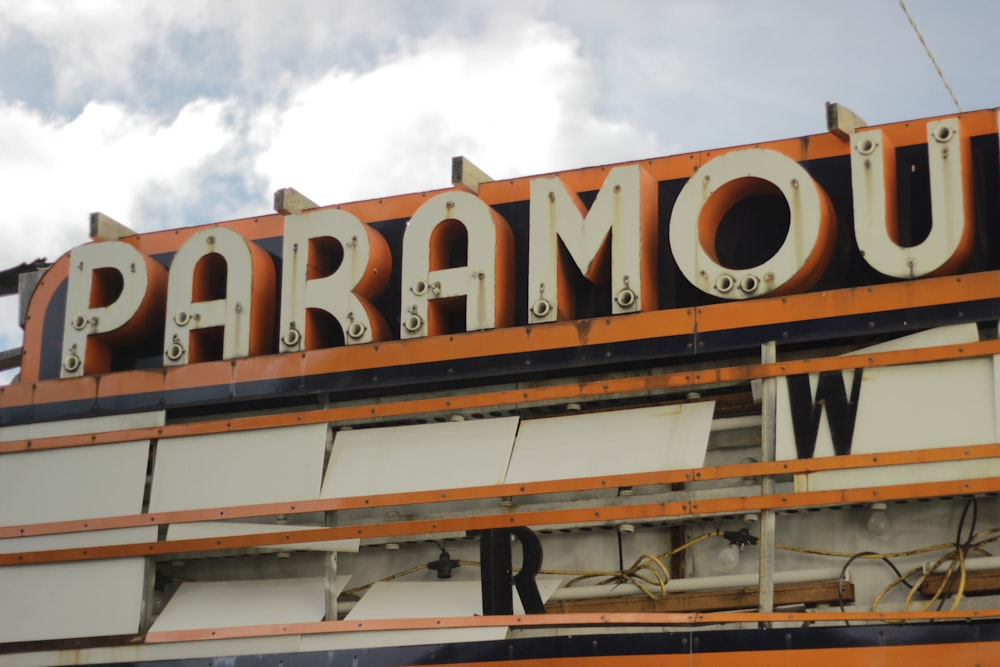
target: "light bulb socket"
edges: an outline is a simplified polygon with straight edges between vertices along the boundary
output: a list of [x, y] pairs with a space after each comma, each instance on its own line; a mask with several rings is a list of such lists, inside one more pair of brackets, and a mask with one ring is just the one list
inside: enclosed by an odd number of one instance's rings
[[745, 527], [737, 531], [723, 531], [723, 537], [728, 541], [730, 546], [736, 546], [741, 553], [745, 546], [758, 544], [759, 540], [756, 536], [749, 533], [749, 528]]

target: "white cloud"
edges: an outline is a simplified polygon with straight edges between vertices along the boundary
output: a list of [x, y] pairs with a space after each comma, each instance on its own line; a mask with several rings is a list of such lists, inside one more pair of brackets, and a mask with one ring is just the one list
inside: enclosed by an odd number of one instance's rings
[[259, 118], [259, 130], [268, 144], [256, 164], [273, 188], [293, 185], [320, 203], [327, 203], [447, 186], [451, 156], [464, 154], [495, 177], [507, 177], [645, 156], [655, 148], [653, 138], [622, 123], [598, 118], [595, 113], [594, 65], [581, 57], [573, 34], [550, 24], [524, 24], [484, 33], [473, 39], [439, 38], [415, 43], [412, 53], [400, 55], [365, 74], [336, 69], [317, 82], [304, 86], [286, 109], [273, 108]]
[[[86, 241], [88, 213], [99, 210], [140, 231], [151, 226], [138, 215], [145, 194], [167, 192], [177, 199], [193, 198], [198, 188], [198, 169], [225, 148], [234, 136], [224, 123], [226, 105], [218, 102], [196, 101], [187, 105], [169, 125], [109, 104], [89, 103], [78, 117], [68, 121], [50, 120], [18, 105], [0, 105], [0, 180], [6, 193], [0, 224], [4, 231], [4, 242], [0, 247], [0, 267], [7, 268], [44, 256], [53, 261], [72, 247]], [[0, 332], [0, 347], [15, 347], [21, 334], [5, 317]]]
[[280, 3], [269, 0], [185, 0], [179, 3], [156, 0], [0, 0], [0, 46], [17, 29], [43, 48], [51, 62], [55, 99], [61, 109], [73, 108], [95, 99], [128, 100], [130, 104], [155, 108], [174, 95], [184, 96], [193, 86], [203, 94], [228, 94], [231, 90], [277, 96], [296, 73], [323, 72], [333, 60], [344, 62], [369, 61], [381, 53], [394, 50], [396, 42], [416, 26], [432, 22], [423, 9], [416, 10], [401, 2], [381, 2], [376, 6], [366, 0], [292, 0]]
[[[18, 317], [18, 299], [16, 295], [0, 296], [0, 320], [3, 324], [5, 331], [0, 332], [0, 352], [21, 346], [20, 330], [16, 324]], [[18, 369], [11, 369], [0, 372], [0, 385], [8, 384], [18, 373]]]
[[0, 180], [12, 194], [1, 213], [5, 229], [13, 232], [0, 250], [0, 260], [7, 265], [37, 253], [49, 256], [85, 239], [87, 213], [100, 209], [127, 224], [142, 228], [143, 221], [134, 219], [141, 193], [148, 188], [171, 188], [178, 192], [195, 190], [196, 184], [191, 182], [190, 173], [233, 138], [223, 122], [224, 103], [196, 101], [187, 105], [169, 126], [149, 117], [131, 113], [113, 104], [89, 103], [79, 116], [67, 122], [48, 120], [20, 106], [0, 106]]
[[[5, 2], [2, 7], [5, 20], [11, 25], [26, 30], [48, 50], [52, 58], [58, 96], [63, 99], [74, 95], [86, 87], [90, 93], [112, 86], [128, 86], [132, 57], [140, 46], [154, 39], [162, 26], [158, 11], [152, 11], [143, 2], [121, 3], [106, 0], [102, 1], [70, 3], [53, 0], [41, 0], [37, 2]], [[157, 3], [165, 8], [179, 3]]]

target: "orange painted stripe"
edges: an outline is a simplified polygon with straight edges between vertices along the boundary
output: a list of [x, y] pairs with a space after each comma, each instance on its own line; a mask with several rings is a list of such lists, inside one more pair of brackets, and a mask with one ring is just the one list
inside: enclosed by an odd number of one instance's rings
[[253, 381], [392, 367], [407, 364], [429, 363], [493, 355], [527, 353], [647, 339], [731, 330], [733, 321], [747, 327], [930, 306], [1000, 297], [1000, 270], [957, 277], [932, 278], [919, 281], [713, 305], [550, 324], [373, 344], [196, 364], [166, 369], [126, 371], [101, 376], [42, 381], [30, 384], [37, 389], [30, 392], [0, 386], [0, 401], [7, 406], [31, 405], [72, 399], [81, 400]]
[[1000, 443], [982, 445], [829, 457], [770, 462], [761, 462], [678, 470], [614, 475], [527, 483], [324, 499], [307, 499], [288, 502], [221, 507], [7, 526], [0, 527], [0, 539], [156, 525], [330, 511], [375, 508], [549, 494], [603, 489], [744, 478], [778, 474], [796, 474], [950, 461], [1000, 458]]
[[[596, 397], [610, 398], [640, 392], [652, 393], [698, 386], [846, 369], [888, 366], [991, 356], [1000, 353], [1000, 340], [988, 340], [962, 345], [950, 345], [867, 354], [840, 356], [683, 371], [645, 376], [578, 382], [431, 398], [403, 400], [273, 415], [266, 415], [87, 434], [16, 440], [0, 443], [0, 454], [146, 439], [250, 430], [303, 424], [369, 421], [497, 407], [527, 407], [533, 404]], [[157, 391], [162, 377], [168, 374], [161, 371], [140, 371], [102, 376], [101, 385], [113, 384], [102, 378], [112, 379], [115, 386], [129, 387], [134, 391]], [[205, 367], [239, 367], [236, 362], [213, 362], [178, 368], [185, 376], [195, 377], [206, 372]], [[15, 395], [30, 394], [16, 384]], [[3, 393], [11, 387], [0, 387], [0, 398], [9, 398]]]
[[847, 288], [802, 294], [708, 305], [697, 307], [697, 323], [699, 332], [722, 331], [731, 329], [832, 318], [994, 298], [998, 295], [997, 272], [986, 272], [861, 287]]
[[509, 627], [514, 628], [648, 626], [687, 626], [729, 623], [800, 623], [853, 621], [858, 622], [897, 622], [986, 619], [1000, 617], [1000, 608], [979, 610], [924, 612], [791, 612], [643, 613], [581, 613], [381, 619], [328, 621], [198, 629], [194, 630], [151, 632], [146, 635], [146, 643], [157, 643], [303, 634], [369, 632], [374, 631]]
[[514, 507], [501, 514], [405, 521], [377, 524], [360, 524], [302, 530], [284, 533], [264, 533], [225, 537], [181, 540], [0, 554], [0, 566], [159, 555], [294, 544], [357, 538], [393, 537], [430, 533], [468, 531], [514, 527], [682, 517], [721, 513], [740, 513], [765, 509], [784, 509], [960, 495], [1000, 492], [1000, 476], [966, 480], [809, 492], [705, 500], [661, 502], [619, 506], [598, 506], [569, 509], [522, 511]]

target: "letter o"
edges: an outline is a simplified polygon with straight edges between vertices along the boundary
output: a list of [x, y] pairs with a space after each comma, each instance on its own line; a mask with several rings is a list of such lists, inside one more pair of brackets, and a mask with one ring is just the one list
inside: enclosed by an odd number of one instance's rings
[[[753, 148], [727, 152], [703, 165], [681, 190], [672, 212], [669, 236], [671, 251], [679, 269], [688, 281], [707, 294], [733, 300], [800, 291], [811, 287], [826, 269], [835, 246], [836, 224], [834, 211], [827, 195], [802, 166], [787, 156], [771, 150]], [[790, 214], [789, 231], [780, 248], [766, 261], [745, 271], [768, 276], [755, 291], [735, 290], [729, 280], [722, 280], [730, 289], [718, 289], [720, 279], [735, 269], [720, 265], [716, 248], [716, 235], [723, 216], [741, 200], [776, 188], [787, 202]]]

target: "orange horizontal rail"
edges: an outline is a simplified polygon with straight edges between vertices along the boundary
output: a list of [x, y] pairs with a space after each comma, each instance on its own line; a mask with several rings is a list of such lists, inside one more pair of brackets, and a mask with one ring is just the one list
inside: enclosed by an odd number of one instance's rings
[[582, 508], [520, 511], [515, 506], [500, 514], [415, 520], [375, 524], [360, 524], [272, 533], [262, 533], [223, 537], [150, 542], [0, 554], [0, 566], [147, 556], [296, 544], [357, 538], [395, 537], [420, 534], [481, 530], [514, 527], [682, 517], [721, 513], [740, 513], [765, 509], [784, 509], [1000, 492], [1000, 476], [965, 480], [886, 486], [729, 498], [646, 503], [630, 505], [596, 506]]
[[608, 488], [635, 487], [704, 481], [713, 481], [780, 474], [794, 474], [938, 462], [1000, 458], [1000, 443], [869, 454], [863, 454], [769, 462], [760, 462], [667, 471], [660, 471], [534, 482], [362, 496], [221, 507], [18, 525], [0, 527], [0, 539], [169, 524], [358, 509], [366, 509], [584, 491]]
[[925, 463], [1000, 458], [1000, 443], [873, 454], [864, 454], [770, 462], [760, 462], [671, 471], [662, 471], [513, 484], [325, 499], [315, 499], [287, 502], [223, 507], [31, 524], [0, 527], [0, 538], [10, 538], [178, 523], [185, 523], [368, 508], [377, 508], [583, 491], [609, 488], [632, 487], [702, 481], [712, 481], [779, 474], [795, 474]]
[[697, 387], [704, 385], [869, 367], [891, 366], [1000, 355], [1000, 340], [988, 340], [959, 345], [949, 345], [873, 353], [683, 371], [647, 376], [576, 382], [539, 387], [528, 387], [470, 394], [366, 404], [274, 415], [265, 415], [77, 435], [15, 440], [0, 443], [0, 454], [150, 439], [232, 432], [327, 422], [353, 422], [392, 418], [404, 418], [436, 413], [579, 399]]
[[858, 622], [897, 622], [986, 619], [1000, 617], [1000, 608], [979, 610], [922, 612], [770, 612], [660, 613], [586, 613], [420, 618], [327, 621], [150, 632], [145, 637], [146, 643], [158, 643], [289, 635], [407, 630], [500, 627], [598, 627], [621, 626], [681, 626], [728, 623], [800, 623], [853, 621]]

